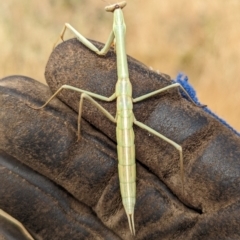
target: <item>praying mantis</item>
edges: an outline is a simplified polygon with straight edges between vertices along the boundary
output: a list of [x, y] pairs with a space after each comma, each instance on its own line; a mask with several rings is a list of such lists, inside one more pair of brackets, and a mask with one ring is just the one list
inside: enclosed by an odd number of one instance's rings
[[[128, 220], [130, 230], [132, 235], [135, 235], [134, 211], [136, 200], [136, 169], [135, 150], [133, 124], [145, 130], [172, 145], [179, 152], [180, 168], [182, 187], [184, 186], [183, 161], [182, 147], [178, 144], [164, 136], [135, 118], [133, 111], [133, 103], [137, 103], [173, 88], [180, 88], [188, 96], [191, 101], [195, 104], [189, 95], [179, 83], [174, 83], [161, 89], [149, 93], [136, 98], [132, 98], [132, 86], [129, 77], [128, 67], [125, 43], [126, 26], [124, 20], [122, 9], [126, 6], [126, 1], [122, 1], [105, 7], [105, 11], [113, 13], [113, 28], [104, 47], [100, 50], [82, 35], [73, 28], [70, 24], [66, 23], [59, 37], [63, 40], [66, 29], [71, 30], [80, 42], [98, 55], [105, 55], [111, 47], [114, 42], [117, 61], [117, 73], [118, 79], [115, 88], [115, 92], [109, 97], [107, 97], [68, 85], [64, 85], [57, 90], [41, 107], [32, 107], [35, 109], [42, 109], [55, 97], [64, 89], [75, 91], [81, 93], [81, 96], [79, 104], [78, 125], [78, 141], [81, 137], [80, 131], [81, 125], [81, 118], [84, 98], [86, 99], [99, 109], [109, 120], [116, 124], [116, 135], [118, 159], [118, 171], [122, 201]], [[117, 105], [116, 116], [114, 117], [95, 100], [96, 99], [107, 102], [110, 102], [116, 99]]]

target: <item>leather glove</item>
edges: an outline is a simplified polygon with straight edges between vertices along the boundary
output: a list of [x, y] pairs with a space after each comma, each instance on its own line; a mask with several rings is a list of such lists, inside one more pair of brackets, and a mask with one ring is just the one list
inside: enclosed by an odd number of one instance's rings
[[[28, 106], [41, 106], [51, 94], [47, 87], [29, 78], [18, 76], [11, 76], [0, 81], [0, 94], [1, 107], [0, 118], [1, 176], [0, 186], [1, 192], [0, 207], [24, 224], [36, 239], [46, 239], [240, 239], [239, 215], [240, 211], [239, 191], [240, 173], [240, 138], [223, 124], [183, 97], [178, 89], [173, 89], [133, 105], [136, 118], [182, 146], [184, 161], [184, 193], [182, 189], [179, 166], [179, 152], [169, 144], [147, 132], [134, 126], [137, 164], [137, 200], [135, 208], [135, 217], [136, 237], [131, 236], [125, 212], [122, 206], [117, 172], [116, 137], [115, 138], [116, 126], [100, 113], [95, 107], [85, 100], [81, 130], [81, 141], [77, 142], [77, 111], [79, 107], [79, 93], [63, 90], [58, 96], [64, 103], [54, 98], [43, 110], [34, 110]], [[99, 57], [80, 44], [75, 38], [60, 45], [52, 52], [46, 67], [45, 77], [53, 93], [64, 84], [70, 85], [109, 97], [114, 91], [117, 79], [115, 55], [112, 50], [104, 57]], [[133, 98], [137, 97], [171, 84], [170, 78], [163, 74], [157, 74], [135, 60], [128, 57], [130, 77], [133, 87]], [[116, 102], [109, 103], [101, 102], [102, 106], [115, 116]]]

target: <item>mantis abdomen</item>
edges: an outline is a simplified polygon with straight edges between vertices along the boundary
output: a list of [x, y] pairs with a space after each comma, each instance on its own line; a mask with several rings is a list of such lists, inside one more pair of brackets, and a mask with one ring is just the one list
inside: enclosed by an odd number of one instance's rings
[[132, 87], [130, 82], [128, 78], [123, 78], [118, 80], [116, 87], [117, 103], [117, 107], [116, 120], [117, 124], [116, 131], [117, 140], [118, 162], [118, 167], [120, 186], [122, 201], [129, 221], [129, 225], [131, 232], [135, 233], [134, 220], [134, 208], [136, 200], [136, 168], [135, 151], [134, 136], [133, 125], [134, 119], [132, 97]]

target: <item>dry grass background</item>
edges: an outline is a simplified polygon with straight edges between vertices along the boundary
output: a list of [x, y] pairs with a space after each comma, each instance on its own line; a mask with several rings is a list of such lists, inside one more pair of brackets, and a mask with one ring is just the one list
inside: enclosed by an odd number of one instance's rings
[[[240, 0], [216, 0], [208, 1], [196, 0], [192, 1], [184, 0], [179, 1], [175, 0], [168, 1], [160, 0], [129, 0], [127, 6], [124, 10], [127, 27], [127, 50], [128, 54], [148, 65], [175, 78], [180, 70], [189, 76], [191, 82], [198, 92], [198, 96], [202, 103], [207, 104], [213, 111], [226, 120], [236, 129], [240, 131], [240, 106], [240, 82], [239, 78], [240, 58]], [[20, 0], [8, 0], [0, 2], [0, 78], [10, 75], [19, 74], [28, 76], [44, 82], [44, 69], [49, 56], [52, 50], [52, 45], [57, 38], [65, 22], [69, 22], [85, 36], [105, 43], [112, 25], [112, 14], [104, 12], [103, 7], [109, 3], [99, 0], [44, 0], [38, 1]], [[68, 39], [73, 35], [67, 34]]]

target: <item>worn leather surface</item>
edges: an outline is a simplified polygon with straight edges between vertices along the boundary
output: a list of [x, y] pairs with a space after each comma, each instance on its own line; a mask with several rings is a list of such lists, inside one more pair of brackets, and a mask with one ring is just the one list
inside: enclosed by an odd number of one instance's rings
[[[117, 172], [117, 159], [115, 143], [115, 126], [93, 106], [86, 101], [84, 105], [82, 128], [82, 140], [76, 143], [77, 114], [55, 99], [43, 110], [30, 109], [27, 104], [40, 106], [51, 94], [46, 87], [26, 77], [12, 76], [0, 81], [0, 146], [3, 151], [15, 158], [12, 165], [21, 164], [35, 175], [49, 182], [60, 195], [55, 199], [55, 191], [48, 191], [48, 197], [53, 198], [56, 210], [63, 211], [59, 203], [63, 198], [70, 210], [80, 218], [76, 221], [71, 219], [65, 223], [64, 217], [50, 212], [51, 201], [42, 205], [38, 199], [47, 197], [40, 191], [35, 193], [36, 200], [32, 200], [27, 191], [32, 188], [24, 181], [17, 187], [14, 180], [1, 174], [0, 188], [4, 197], [0, 201], [0, 207], [12, 214], [28, 228], [44, 239], [50, 239], [55, 234], [64, 234], [72, 239], [131, 239], [126, 216], [121, 203]], [[239, 215], [240, 211], [239, 191], [240, 181], [240, 138], [201, 109], [182, 97], [178, 89], [174, 89], [134, 105], [134, 113], [136, 118], [179, 144], [183, 147], [185, 181], [184, 184], [185, 190], [182, 194], [181, 187], [178, 151], [168, 144], [135, 126], [137, 167], [137, 202], [135, 210], [136, 239], [240, 239]], [[98, 57], [73, 39], [58, 46], [50, 56], [45, 73], [46, 79], [52, 91], [56, 91], [62, 84], [67, 84], [106, 96], [111, 96], [117, 79], [116, 72], [115, 54], [112, 50], [106, 57]], [[133, 85], [133, 96], [137, 97], [170, 84], [170, 79], [165, 75], [156, 73], [129, 57], [130, 78]], [[58, 97], [77, 112], [79, 101], [79, 93], [64, 90]], [[114, 115], [116, 102], [110, 103], [100, 103]], [[34, 214], [34, 223], [25, 216], [24, 211]], [[25, 197], [15, 198], [21, 187]], [[37, 188], [46, 192], [40, 180]], [[8, 176], [12, 170], [4, 166], [4, 170]], [[74, 224], [72, 232], [68, 227], [72, 220]], [[27, 206], [23, 204], [26, 198], [30, 199]], [[82, 229], [86, 230], [88, 235], [82, 234]], [[8, 193], [5, 186], [11, 186]], [[12, 211], [16, 206], [19, 211]], [[18, 174], [22, 174], [23, 170], [19, 170]], [[53, 226], [47, 222], [54, 222]], [[86, 228], [85, 221], [89, 224]], [[53, 239], [65, 239], [56, 237]], [[22, 179], [26, 178], [23, 173]]]
[[[49, 110], [39, 111], [30, 108], [27, 104], [35, 104], [39, 99], [43, 99], [50, 95], [47, 87], [29, 78], [18, 76], [3, 79], [0, 84], [0, 103], [1, 107], [0, 120], [0, 144], [1, 148], [0, 169], [0, 208], [10, 214], [21, 222], [41, 239], [120, 239], [106, 228], [91, 210], [91, 206], [96, 202], [96, 197], [101, 194], [94, 185], [99, 173], [106, 172], [102, 169], [111, 169], [105, 176], [107, 182], [111, 177], [113, 167], [113, 159], [107, 161], [109, 157], [105, 157], [104, 151], [99, 151], [96, 143], [88, 143], [88, 136], [84, 135], [80, 145], [76, 141], [76, 114], [58, 101], [54, 101]], [[109, 164], [102, 164], [102, 168], [87, 172], [84, 165], [90, 166], [95, 163], [90, 159], [97, 155]], [[88, 124], [83, 124], [85, 130], [90, 129], [88, 135], [95, 134]], [[100, 189], [105, 188], [106, 183], [98, 183]], [[72, 195], [77, 192], [77, 201]], [[86, 150], [91, 152], [87, 158]], [[70, 187], [70, 192], [64, 189]], [[88, 193], [91, 188], [92, 194]]]

